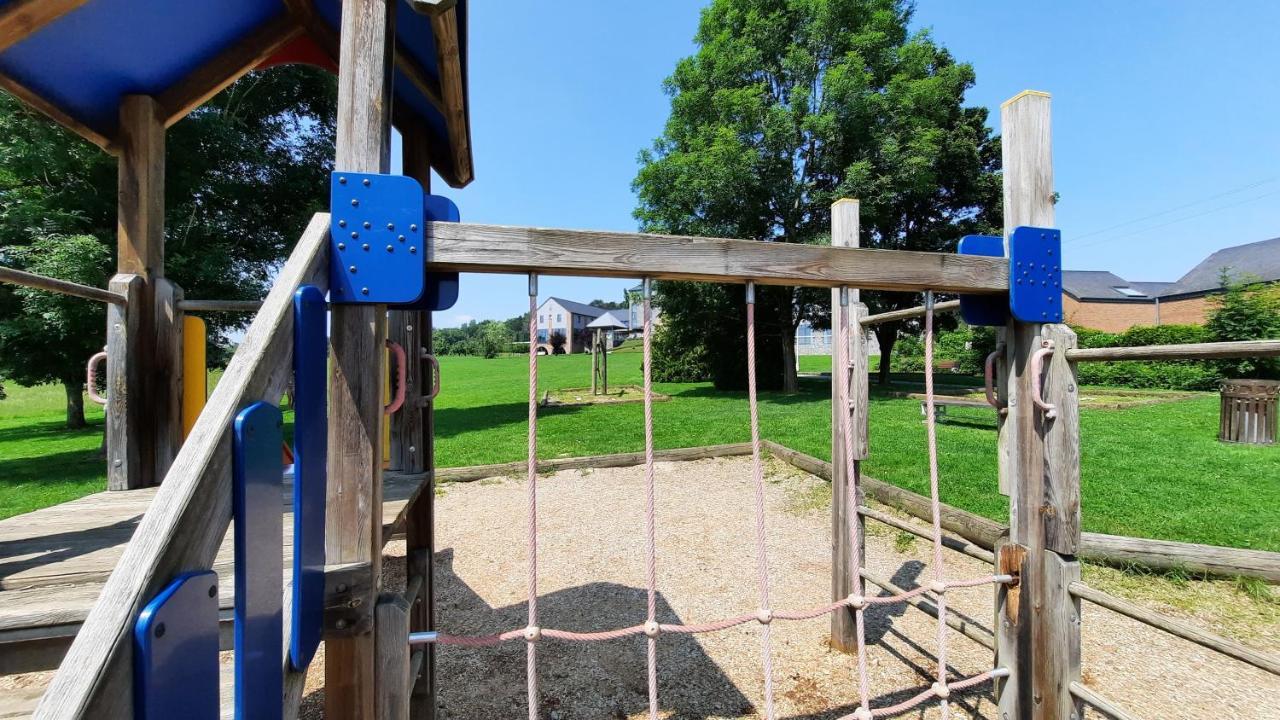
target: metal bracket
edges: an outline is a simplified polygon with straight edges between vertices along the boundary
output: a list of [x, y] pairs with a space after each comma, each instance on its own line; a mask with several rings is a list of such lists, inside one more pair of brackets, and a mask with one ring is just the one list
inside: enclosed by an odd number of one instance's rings
[[374, 598], [371, 566], [367, 561], [340, 565], [327, 566], [325, 574], [324, 629], [326, 637], [355, 636], [369, 631], [373, 628]]
[[333, 303], [362, 303], [395, 304], [414, 303], [422, 296], [425, 284], [424, 198], [421, 186], [416, 180], [407, 176], [344, 172], [334, 172], [331, 176], [331, 211], [330, 298]]

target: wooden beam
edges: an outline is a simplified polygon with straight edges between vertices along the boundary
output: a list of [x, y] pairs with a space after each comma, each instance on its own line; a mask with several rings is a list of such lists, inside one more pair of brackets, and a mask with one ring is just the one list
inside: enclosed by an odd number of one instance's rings
[[[326, 562], [331, 565], [367, 564], [370, 576], [362, 596], [355, 599], [371, 610], [381, 589], [382, 533], [381, 500], [382, 480], [383, 362], [386, 334], [386, 306], [361, 304], [331, 307]], [[335, 170], [386, 174], [390, 167], [392, 88], [395, 0], [342, 0]], [[325, 717], [334, 720], [359, 720], [378, 717], [375, 631], [361, 629], [356, 632], [326, 637], [325, 688]]]
[[0, 73], [0, 87], [32, 108], [111, 154], [118, 154], [118, 148], [111, 138], [82, 122], [36, 92], [10, 76]]
[[1119, 361], [1124, 360], [1200, 360], [1280, 356], [1280, 339], [1272, 340], [1240, 341], [1121, 347], [1071, 349], [1066, 352], [1066, 359], [1075, 362]]
[[247, 301], [235, 300], [184, 300], [178, 301], [178, 308], [185, 312], [215, 312], [238, 313], [255, 313], [262, 307], [262, 301], [252, 300]]
[[[949, 612], [944, 619], [947, 625], [958, 632], [988, 649], [994, 649], [994, 642], [988, 629], [977, 626], [960, 618], [953, 612]], [[907, 590], [876, 574], [864, 569], [860, 572], [861, 578], [873, 584], [894, 595], [905, 594]], [[922, 596], [913, 596], [904, 602], [937, 620], [938, 614], [937, 606], [926, 597]]]
[[302, 33], [303, 29], [291, 15], [285, 13], [266, 22], [222, 51], [215, 57], [196, 69], [157, 97], [165, 128], [171, 126], [258, 65], [284, 45]]
[[395, 593], [384, 593], [379, 599], [375, 612], [376, 641], [377, 645], [377, 675], [378, 711], [377, 720], [408, 720], [410, 716], [411, 667], [408, 637], [410, 631], [409, 614], [410, 607], [404, 598]]
[[183, 418], [182, 409], [183, 387], [183, 312], [177, 307], [183, 297], [181, 288], [166, 278], [158, 278], [153, 283], [153, 302], [154, 362], [145, 381], [150, 396], [147, 411], [152, 415], [149, 419], [153, 434], [151, 441], [153, 460], [152, 477], [158, 482], [166, 475], [183, 442]]
[[1119, 707], [1080, 682], [1073, 682], [1070, 687], [1070, 691], [1077, 699], [1113, 720], [1137, 720], [1139, 719]]
[[142, 452], [143, 444], [134, 433], [140, 432], [141, 420], [137, 417], [142, 411], [142, 401], [133, 397], [135, 391], [140, 392], [146, 379], [141, 373], [141, 366], [129, 357], [129, 349], [137, 344], [136, 336], [141, 332], [141, 299], [144, 282], [138, 275], [122, 274], [113, 277], [109, 284], [110, 291], [127, 298], [127, 304], [109, 305], [107, 315], [107, 368], [106, 383], [108, 403], [105, 410], [105, 444], [107, 452], [107, 489], [112, 490], [128, 490], [145, 487], [147, 474], [143, 471], [144, 459]]
[[14, 0], [0, 10], [0, 52], [5, 52], [8, 48], [32, 35], [42, 28], [84, 5], [87, 0]]
[[453, 172], [445, 175], [453, 187], [463, 187], [473, 179], [472, 154], [470, 143], [470, 127], [468, 121], [466, 87], [462, 74], [462, 58], [456, 7], [450, 7], [442, 12], [434, 13], [431, 18], [437, 53], [437, 64], [443, 103], [442, 113], [445, 119], [449, 144], [452, 152], [451, 163]]
[[35, 712], [35, 718], [52, 720], [73, 717], [132, 717], [132, 625], [141, 607], [179, 572], [195, 567], [210, 567], [227, 530], [231, 515], [231, 429], [236, 412], [256, 400], [278, 401], [291, 375], [293, 295], [298, 286], [308, 283], [327, 289], [328, 215], [317, 214], [277, 278], [260, 314], [255, 318], [187, 440], [102, 591]]
[[0, 282], [58, 293], [111, 304], [126, 305], [128, 300], [124, 295], [111, 291], [10, 268], [0, 267]]
[[307, 33], [317, 44], [321, 49], [335, 64], [339, 62], [339, 40], [338, 33], [316, 14], [313, 4], [313, 0], [282, 0], [291, 17], [304, 28]]
[[[900, 320], [921, 317], [925, 314], [925, 306], [917, 306], [910, 308], [871, 315], [862, 320], [862, 325], [867, 326]], [[958, 300], [935, 303], [934, 310], [935, 314], [958, 311], [960, 304]]]
[[866, 289], [919, 291], [930, 289], [955, 292], [994, 293], [1008, 290], [1008, 262], [1001, 258], [907, 251], [895, 251], [666, 235], [433, 222], [427, 223], [429, 268], [473, 272], [529, 273], [631, 278], [645, 276], [661, 279], [740, 283], [750, 280], [767, 285], [834, 287], [842, 285]]

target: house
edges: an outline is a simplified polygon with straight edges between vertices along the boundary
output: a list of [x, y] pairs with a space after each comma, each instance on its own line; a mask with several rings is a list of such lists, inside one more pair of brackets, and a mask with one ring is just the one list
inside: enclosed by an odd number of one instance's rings
[[1213, 253], [1175, 282], [1136, 282], [1127, 280], [1107, 271], [1063, 271], [1064, 316], [1067, 323], [1109, 332], [1118, 333], [1136, 325], [1185, 324], [1204, 324], [1211, 308], [1210, 297], [1223, 291], [1222, 280], [1224, 272], [1231, 280], [1254, 279], [1267, 282], [1280, 281], [1280, 238], [1226, 248]]
[[[626, 318], [628, 330], [626, 334], [633, 338], [642, 335], [644, 323], [643, 304], [643, 284], [639, 284], [627, 290], [625, 294], [629, 305]], [[650, 311], [652, 324], [656, 329], [661, 323], [661, 317], [660, 308], [653, 304]]]
[[563, 336], [562, 353], [586, 352], [590, 349], [591, 331], [587, 330], [587, 325], [608, 312], [603, 308], [554, 297], [549, 297], [538, 307], [538, 341], [540, 354], [552, 354], [557, 351], [551, 340], [558, 334]]

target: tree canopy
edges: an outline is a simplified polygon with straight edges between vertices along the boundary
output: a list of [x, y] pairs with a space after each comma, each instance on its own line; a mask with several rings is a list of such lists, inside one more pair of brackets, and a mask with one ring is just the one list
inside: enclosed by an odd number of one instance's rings
[[[167, 131], [165, 275], [182, 287], [187, 298], [259, 299], [311, 214], [327, 204], [327, 176], [332, 165], [337, 89], [333, 76], [307, 67], [282, 67], [245, 76]], [[116, 247], [117, 171], [115, 159], [58, 126], [6, 94], [0, 93], [0, 263], [101, 287], [114, 272]], [[0, 285], [0, 376], [24, 383], [61, 382], [78, 397], [86, 359], [104, 344], [105, 309], [91, 301], [42, 297]], [[223, 342], [218, 333], [244, 324], [246, 317], [214, 314], [205, 318], [216, 342]], [[83, 423], [83, 417], [69, 405], [68, 424]], [[57, 347], [49, 347], [49, 338], [58, 338]]]
[[[951, 251], [961, 235], [999, 228], [999, 143], [988, 126], [986, 108], [965, 106], [964, 95], [976, 80], [972, 66], [958, 61], [926, 31], [909, 31], [914, 6], [904, 0], [715, 0], [702, 12], [694, 55], [680, 61], [665, 85], [672, 107], [662, 135], [640, 155], [641, 168], [633, 184], [639, 198], [635, 214], [643, 230], [811, 244], [830, 243], [830, 204], [844, 196], [861, 200], [861, 245], [874, 248]], [[724, 351], [744, 344], [742, 289], [723, 286], [681, 287], [659, 282], [658, 292], [668, 338], [655, 365], [698, 369], [724, 387], [744, 384], [741, 353]], [[783, 376], [761, 376], [762, 386], [794, 387], [794, 331], [800, 320], [828, 323], [828, 293], [784, 288], [760, 288], [758, 315], [771, 326], [761, 340], [762, 359]], [[914, 305], [919, 298], [904, 294], [868, 293], [863, 295], [875, 312]], [[879, 330], [884, 364], [900, 325]]]

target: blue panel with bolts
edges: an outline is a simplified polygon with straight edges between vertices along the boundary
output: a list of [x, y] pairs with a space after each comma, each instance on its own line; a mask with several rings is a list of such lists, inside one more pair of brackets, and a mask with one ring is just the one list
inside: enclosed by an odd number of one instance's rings
[[[1002, 326], [1006, 324], [1009, 311], [1008, 297], [1005, 293], [993, 295], [961, 295], [959, 299], [962, 318], [970, 326]], [[1004, 253], [1003, 237], [994, 236], [968, 235], [962, 238], [958, 245], [958, 254], [995, 257], [1002, 257]]]
[[[447, 310], [455, 304], [459, 296], [459, 274], [455, 272], [427, 272], [424, 292], [418, 301], [397, 307], [404, 310], [435, 311]], [[460, 213], [457, 205], [444, 196], [428, 195], [424, 198], [425, 220], [439, 222], [460, 222]]]
[[281, 412], [277, 407], [260, 401], [241, 411], [233, 422], [233, 494], [235, 595], [234, 600], [235, 683], [235, 716], [240, 720], [278, 719], [281, 715], [283, 651], [282, 602], [283, 583], [281, 494], [282, 490], [283, 462], [280, 449], [283, 441]]
[[195, 720], [215, 720], [220, 717], [219, 670], [219, 598], [216, 573], [210, 571], [184, 573], [173, 581], [142, 609], [134, 626], [134, 716], [136, 720], [167, 720], [180, 717]]
[[303, 671], [311, 662], [321, 639], [324, 592], [327, 437], [327, 308], [323, 292], [313, 286], [303, 286], [295, 293], [294, 302], [293, 402], [295, 410], [293, 511], [294, 527], [290, 662], [295, 669]]
[[343, 172], [334, 172], [331, 176], [331, 218], [330, 299], [333, 303], [403, 304], [416, 302], [423, 294], [425, 281], [424, 200], [421, 184], [407, 176]]
[[1024, 226], [1016, 228], [1010, 236], [1010, 308], [1014, 317], [1025, 322], [1057, 323], [1063, 319], [1061, 256], [1061, 235], [1059, 230]]

